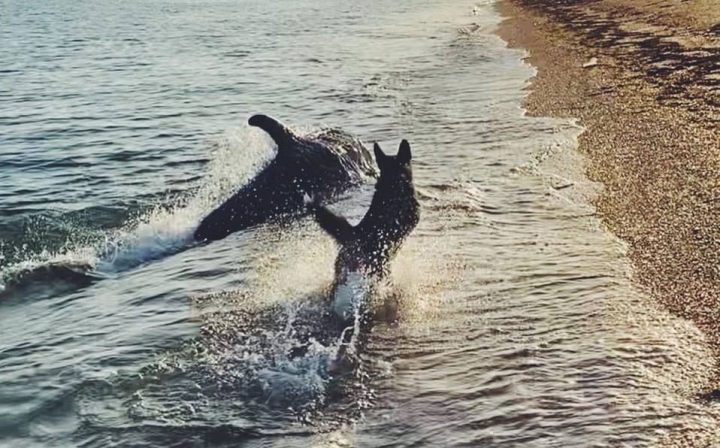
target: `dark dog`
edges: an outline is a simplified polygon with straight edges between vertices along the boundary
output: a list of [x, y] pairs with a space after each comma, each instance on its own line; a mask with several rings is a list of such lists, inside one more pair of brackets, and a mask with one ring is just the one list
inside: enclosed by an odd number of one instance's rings
[[420, 217], [419, 204], [416, 198], [413, 184], [411, 164], [411, 152], [409, 142], [402, 140], [397, 156], [387, 156], [378, 145], [374, 145], [375, 158], [380, 169], [380, 175], [369, 210], [358, 225], [353, 226], [344, 218], [336, 215], [325, 207], [314, 206], [314, 215], [319, 225], [335, 239], [340, 246], [335, 265], [335, 284], [333, 288], [333, 308], [344, 323], [355, 314], [359, 290], [351, 283], [369, 281], [376, 282], [385, 278], [389, 270], [389, 264], [400, 248], [403, 242], [416, 226]]

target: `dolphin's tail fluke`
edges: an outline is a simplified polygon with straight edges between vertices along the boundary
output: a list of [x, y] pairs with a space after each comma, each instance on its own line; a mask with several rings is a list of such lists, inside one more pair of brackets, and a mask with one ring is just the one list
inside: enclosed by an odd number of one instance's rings
[[279, 148], [292, 139], [292, 132], [282, 124], [276, 120], [266, 115], [258, 114], [259, 115], [254, 115], [247, 121], [250, 126], [258, 127], [267, 133], [275, 142]]

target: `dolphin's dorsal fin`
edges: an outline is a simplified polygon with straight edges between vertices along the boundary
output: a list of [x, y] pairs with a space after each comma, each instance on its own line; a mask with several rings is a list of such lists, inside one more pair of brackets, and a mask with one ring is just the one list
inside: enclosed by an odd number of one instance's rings
[[283, 145], [291, 140], [293, 135], [289, 129], [276, 120], [268, 116], [262, 114], [258, 114], [253, 116], [247, 121], [250, 126], [258, 127], [267, 133], [275, 142], [280, 150], [283, 146]]

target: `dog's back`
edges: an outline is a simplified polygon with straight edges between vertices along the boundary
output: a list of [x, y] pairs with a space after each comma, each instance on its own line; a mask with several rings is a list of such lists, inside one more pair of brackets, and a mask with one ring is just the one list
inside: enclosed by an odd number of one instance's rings
[[338, 241], [340, 248], [336, 263], [336, 280], [341, 281], [346, 272], [357, 272], [382, 278], [387, 274], [388, 265], [399, 249], [405, 239], [419, 222], [419, 204], [415, 196], [412, 176], [410, 144], [404, 139], [396, 156], [387, 156], [378, 145], [374, 146], [375, 156], [381, 172], [369, 210], [357, 226], [352, 226], [343, 218], [336, 215], [325, 208], [317, 208], [315, 215], [320, 225]]

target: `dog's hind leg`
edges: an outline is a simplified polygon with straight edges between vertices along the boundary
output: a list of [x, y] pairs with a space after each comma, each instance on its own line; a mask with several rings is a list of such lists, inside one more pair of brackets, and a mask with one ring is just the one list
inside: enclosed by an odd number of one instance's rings
[[331, 211], [324, 207], [320, 207], [315, 210], [315, 219], [323, 229], [341, 243], [349, 240], [354, 237], [355, 229], [346, 219], [335, 214]]

